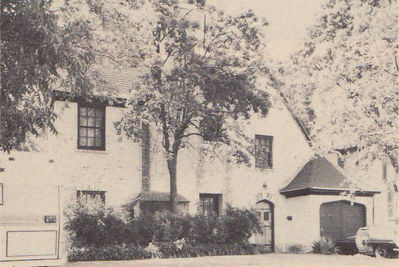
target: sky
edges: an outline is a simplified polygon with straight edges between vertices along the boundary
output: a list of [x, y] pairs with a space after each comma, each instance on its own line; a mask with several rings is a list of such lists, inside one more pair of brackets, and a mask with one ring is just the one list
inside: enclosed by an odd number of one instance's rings
[[303, 42], [307, 28], [313, 24], [317, 15], [321, 9], [322, 0], [208, 0], [208, 3], [212, 4], [230, 14], [237, 14], [252, 9], [257, 16], [266, 18], [269, 24], [265, 31], [265, 42], [267, 46], [267, 54], [275, 60], [284, 61], [288, 59], [291, 52]]

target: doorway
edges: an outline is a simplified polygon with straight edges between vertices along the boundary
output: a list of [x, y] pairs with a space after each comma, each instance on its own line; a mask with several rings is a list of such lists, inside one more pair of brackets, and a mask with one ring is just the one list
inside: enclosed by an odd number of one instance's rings
[[255, 241], [257, 245], [264, 245], [266, 249], [270, 252], [274, 252], [274, 204], [268, 200], [264, 199], [257, 202], [255, 207], [257, 216], [259, 220], [262, 233], [257, 233], [255, 236]]

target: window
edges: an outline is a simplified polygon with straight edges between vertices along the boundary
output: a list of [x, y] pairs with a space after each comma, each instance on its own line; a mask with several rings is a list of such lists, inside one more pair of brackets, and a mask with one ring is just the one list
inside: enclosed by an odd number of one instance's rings
[[264, 212], [263, 216], [264, 214], [263, 218], [264, 216], [263, 220], [264, 218], [264, 221], [268, 221], [270, 216], [269, 217], [269, 212]]
[[95, 107], [85, 106], [79, 105], [78, 110], [78, 149], [101, 150], [105, 150], [105, 106], [99, 107]]
[[91, 200], [99, 200], [103, 203], [105, 203], [105, 191], [101, 191], [85, 190], [78, 190], [77, 193], [77, 199], [82, 201], [86, 203]]
[[200, 194], [200, 213], [207, 216], [212, 215], [218, 216], [220, 215], [221, 203], [221, 194]]
[[272, 168], [272, 144], [273, 138], [272, 136], [256, 135], [255, 138], [255, 167], [258, 168], [263, 169]]

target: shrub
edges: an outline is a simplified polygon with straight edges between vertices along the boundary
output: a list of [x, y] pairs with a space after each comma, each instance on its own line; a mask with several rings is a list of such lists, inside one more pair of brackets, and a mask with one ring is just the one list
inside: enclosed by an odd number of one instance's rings
[[185, 243], [180, 249], [172, 242], [161, 242], [159, 243], [155, 243], [145, 248], [141, 246], [127, 246], [111, 245], [100, 248], [96, 247], [82, 248], [74, 248], [69, 252], [68, 261], [92, 261], [127, 260], [147, 259], [156, 257], [163, 258], [175, 258], [194, 257], [205, 256], [228, 255], [254, 255], [254, 249], [251, 245], [237, 244], [197, 244]]
[[90, 247], [102, 247], [112, 245], [138, 244], [141, 236], [137, 229], [128, 224], [123, 218], [123, 215], [110, 208], [106, 208], [102, 202], [98, 200], [90, 200], [87, 202], [78, 202], [68, 207], [65, 212], [66, 218], [65, 229], [68, 234], [68, 239], [69, 245], [77, 248]]
[[123, 260], [146, 259], [151, 258], [152, 255], [142, 247], [137, 245], [131, 246], [107, 245], [109, 246], [102, 247], [72, 248], [69, 252], [68, 257], [68, 261], [98, 261], [119, 260]]
[[298, 244], [292, 244], [294, 245], [290, 245], [288, 248], [288, 252], [291, 253], [296, 254], [301, 253], [303, 252], [303, 248], [302, 245]]
[[230, 244], [233, 243], [247, 243], [252, 233], [261, 231], [258, 219], [255, 214], [255, 212], [251, 210], [228, 207], [226, 210], [226, 215], [220, 216], [222, 217], [197, 215], [191, 218], [191, 228], [188, 236], [189, 240], [199, 243]]
[[225, 243], [240, 243], [247, 242], [253, 233], [261, 231], [258, 218], [253, 210], [232, 208], [233, 207], [228, 207], [226, 211], [226, 215], [222, 217], [223, 223], [225, 227], [226, 234], [226, 238]]
[[312, 253], [319, 254], [325, 254], [325, 255], [334, 253], [334, 242], [331, 238], [325, 237], [321, 237], [320, 240], [313, 242], [312, 247]]
[[[258, 221], [253, 211], [228, 208], [225, 215], [220, 217], [199, 215], [193, 216], [174, 215], [169, 212], [156, 213], [155, 215], [143, 214], [140, 217], [125, 221], [123, 214], [119, 214], [111, 209], [106, 209], [101, 202], [78, 203], [66, 212], [67, 221], [65, 227], [69, 236], [70, 254], [70, 260], [83, 260], [132, 259], [150, 257], [180, 257], [214, 255], [253, 254], [255, 249], [249, 246], [248, 239], [252, 233], [260, 229]], [[126, 252], [128, 256], [120, 256]]]
[[163, 211], [165, 212], [155, 214], [155, 222], [156, 226], [155, 233], [155, 241], [165, 242], [168, 241], [172, 242], [176, 240], [188, 237], [191, 226], [191, 220], [192, 220], [191, 216], [175, 215], [167, 211]]
[[194, 243], [225, 243], [225, 235], [224, 237], [225, 232], [222, 223], [221, 219], [215, 216], [196, 215], [190, 218], [190, 229], [188, 233], [187, 239]]

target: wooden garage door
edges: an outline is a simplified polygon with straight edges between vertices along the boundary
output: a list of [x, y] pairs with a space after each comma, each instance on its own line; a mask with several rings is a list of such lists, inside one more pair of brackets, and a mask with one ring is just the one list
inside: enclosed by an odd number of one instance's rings
[[320, 208], [320, 232], [321, 236], [330, 237], [335, 239], [340, 238], [344, 238], [348, 236], [355, 235], [358, 229], [366, 225], [366, 211], [365, 206], [357, 203], [352, 203], [348, 201], [337, 201], [333, 202], [323, 203]]

